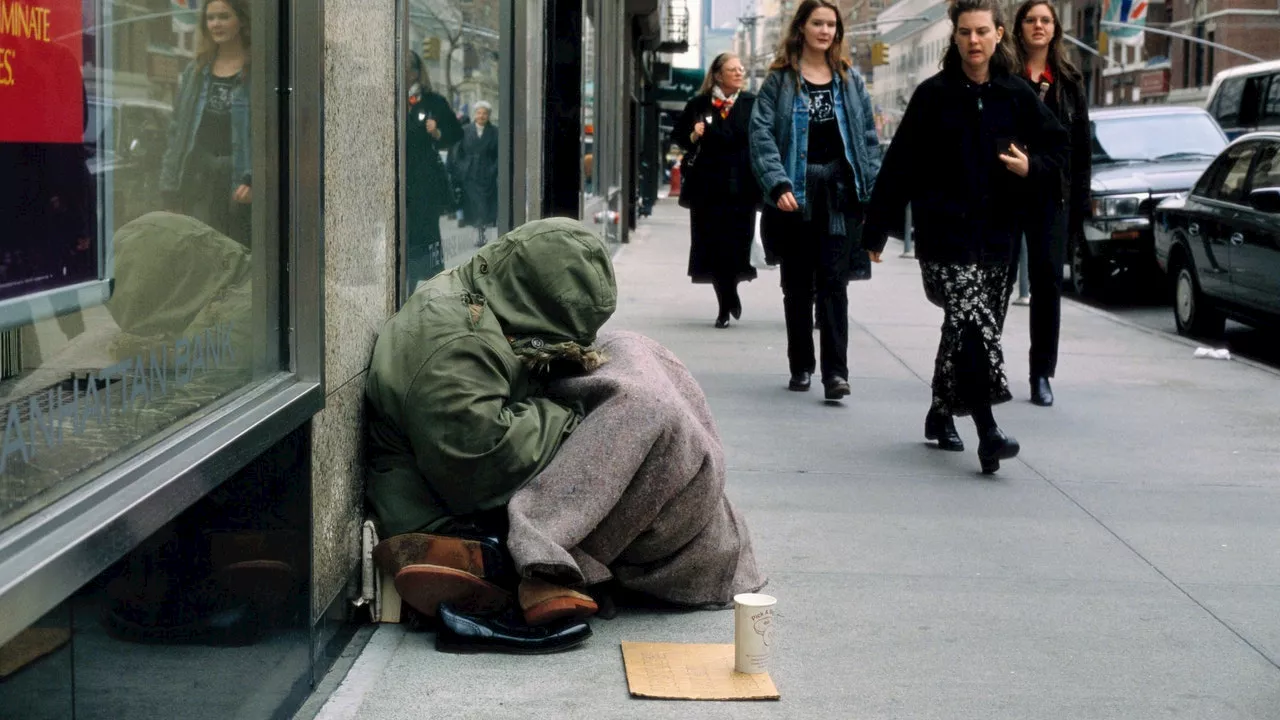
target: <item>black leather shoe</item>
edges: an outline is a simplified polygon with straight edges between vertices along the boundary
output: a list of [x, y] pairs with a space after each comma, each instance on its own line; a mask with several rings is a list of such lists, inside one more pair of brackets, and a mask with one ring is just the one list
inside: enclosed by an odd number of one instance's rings
[[826, 400], [833, 401], [839, 400], [851, 394], [851, 389], [847, 379], [836, 377], [828, 380], [824, 380], [824, 396]]
[[811, 383], [811, 373], [807, 372], [792, 373], [789, 383], [788, 389], [792, 391], [801, 392], [806, 392], [810, 389]]
[[739, 320], [741, 319], [742, 311], [742, 306], [740, 298], [735, 299], [733, 308], [731, 309], [731, 313], [734, 319]]
[[984, 474], [992, 474], [999, 469], [1001, 460], [1007, 460], [1015, 458], [1021, 449], [1017, 440], [1007, 435], [999, 427], [994, 427], [981, 437], [978, 449], [978, 454], [982, 469]]
[[721, 329], [729, 327], [730, 321], [730, 317], [728, 313], [721, 313], [717, 318], [715, 322], [715, 328]]
[[583, 620], [574, 620], [537, 627], [528, 626], [515, 611], [492, 616], [466, 615], [458, 612], [446, 603], [439, 606], [439, 627], [436, 640], [437, 649], [444, 652], [497, 652], [515, 654], [543, 654], [563, 651], [580, 645], [592, 635], [591, 627]]
[[925, 419], [925, 439], [936, 441], [939, 449], [947, 451], [959, 452], [964, 450], [964, 444], [956, 429], [953, 417], [936, 412], [931, 409]]
[[1048, 377], [1042, 376], [1033, 376], [1030, 381], [1031, 393], [1031, 402], [1036, 405], [1042, 407], [1049, 407], [1053, 405], [1054, 401], [1054, 397]]

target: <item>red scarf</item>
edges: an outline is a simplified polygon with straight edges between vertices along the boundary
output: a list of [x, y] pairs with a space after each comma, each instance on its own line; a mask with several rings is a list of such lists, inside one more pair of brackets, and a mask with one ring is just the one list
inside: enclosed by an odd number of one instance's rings
[[712, 98], [712, 104], [719, 112], [721, 118], [726, 119], [734, 104], [732, 101], [727, 99], [723, 100], [715, 98]]

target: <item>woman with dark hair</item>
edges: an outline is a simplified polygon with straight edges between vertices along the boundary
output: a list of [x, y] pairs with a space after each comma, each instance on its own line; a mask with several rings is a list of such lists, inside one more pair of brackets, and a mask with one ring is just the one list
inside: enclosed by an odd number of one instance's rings
[[728, 328], [731, 316], [739, 319], [743, 310], [737, 287], [740, 282], [754, 280], [757, 274], [750, 261], [750, 249], [754, 234], [759, 191], [751, 171], [748, 137], [750, 120], [755, 97], [743, 89], [746, 77], [743, 62], [733, 53], [723, 53], [715, 58], [697, 95], [688, 102], [673, 130], [673, 139], [684, 150], [689, 177], [682, 178], [681, 203], [691, 209], [691, 242], [688, 273], [694, 283], [712, 283], [718, 301], [717, 328]]
[[853, 263], [860, 265], [858, 275], [865, 277], [869, 267], [866, 255], [860, 251], [863, 215], [880, 167], [880, 150], [870, 99], [860, 75], [852, 69], [844, 42], [844, 27], [837, 6], [826, 0], [805, 0], [799, 6], [762, 87], [751, 118], [751, 165], [770, 208], [766, 209], [770, 237], [785, 238], [779, 249], [792, 391], [808, 391], [816, 363], [813, 339], [815, 288], [821, 349], [821, 368], [826, 400], [839, 400], [849, 394], [847, 284]]
[[1010, 295], [1010, 274], [1026, 221], [1025, 209], [1045, 193], [1058, 193], [1067, 144], [1067, 133], [1026, 84], [1016, 77], [1016, 58], [1005, 41], [1005, 29], [996, 0], [956, 0], [949, 9], [954, 32], [940, 72], [922, 83], [914, 93], [885, 158], [868, 216], [866, 246], [873, 262], [878, 262], [889, 232], [901, 232], [908, 203], [912, 206], [914, 237], [927, 297], [945, 312], [932, 386], [933, 400], [925, 422], [925, 435], [945, 450], [962, 451], [964, 447], [952, 417], [972, 414], [979, 433], [978, 455], [984, 474], [998, 470], [1000, 461], [1016, 457], [1020, 445], [996, 425], [991, 406], [1011, 399], [1003, 366], [1001, 335]]
[[1084, 219], [1090, 215], [1091, 139], [1087, 100], [1081, 74], [1066, 56], [1062, 41], [1063, 31], [1055, 7], [1047, 0], [1028, 0], [1017, 11], [1013, 30], [1021, 75], [1070, 134], [1070, 149], [1060, 191], [1045, 196], [1031, 207], [1020, 271], [1024, 268], [1029, 281], [1031, 342], [1030, 351], [1030, 401], [1039, 406], [1050, 407], [1055, 400], [1049, 381], [1055, 374], [1059, 342], [1062, 271], [1068, 239], [1082, 240]]
[[446, 99], [433, 91], [421, 59], [415, 52], [409, 52], [406, 70], [408, 89], [406, 134], [405, 187], [407, 230], [406, 257], [405, 261], [407, 289], [410, 295], [417, 285], [444, 270], [445, 264], [439, 218], [454, 202], [449, 176], [440, 154], [462, 139], [462, 129], [456, 115]]
[[199, 47], [195, 61], [182, 73], [168, 134], [168, 146], [162, 159], [160, 186], [166, 208], [195, 218], [247, 246], [250, 242], [250, 203], [252, 199], [252, 148], [248, 78], [251, 37], [251, 22], [247, 0], [215, 0], [205, 3], [201, 11]]

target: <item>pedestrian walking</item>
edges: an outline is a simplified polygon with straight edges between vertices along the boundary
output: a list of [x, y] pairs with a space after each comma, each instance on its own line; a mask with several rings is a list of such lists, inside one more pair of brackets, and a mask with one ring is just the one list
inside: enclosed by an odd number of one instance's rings
[[409, 294], [413, 292], [418, 284], [445, 270], [445, 258], [439, 218], [454, 204], [453, 189], [441, 153], [456, 144], [462, 138], [462, 129], [455, 113], [443, 96], [433, 91], [429, 77], [419, 56], [410, 50], [407, 57], [406, 82], [410, 83], [408, 90], [405, 142], [405, 191], [408, 241], [405, 250], [406, 279]]
[[826, 0], [804, 0], [797, 9], [761, 89], [751, 118], [751, 163], [767, 203], [768, 235], [779, 244], [790, 370], [789, 390], [808, 391], [816, 364], [813, 334], [816, 316], [821, 346], [821, 372], [827, 401], [849, 396], [847, 283], [851, 275], [869, 277], [869, 264], [860, 244], [864, 208], [876, 180], [881, 156], [869, 95], [859, 74], [852, 68], [844, 41], [844, 26], [837, 6]]
[[166, 209], [193, 217], [247, 246], [251, 244], [252, 144], [250, 129], [249, 61], [251, 54], [251, 15], [248, 0], [214, 0], [202, 6], [199, 45], [195, 60], [183, 71], [168, 132], [168, 143], [161, 162], [160, 187]]
[[737, 284], [755, 279], [758, 274], [751, 262], [751, 246], [754, 238], [759, 191], [751, 171], [748, 140], [749, 126], [755, 97], [745, 90], [745, 67], [737, 55], [724, 53], [715, 58], [697, 95], [688, 102], [673, 131], [673, 139], [685, 152], [681, 170], [680, 203], [691, 210], [691, 240], [688, 273], [694, 283], [712, 283], [719, 304], [714, 327], [728, 328], [731, 316], [739, 320], [743, 311]]
[[496, 226], [498, 207], [498, 165], [499, 145], [497, 128], [490, 122], [491, 104], [485, 101], [480, 101], [475, 104], [473, 122], [463, 127], [461, 140], [449, 156], [453, 166], [455, 186], [461, 190], [462, 225], [475, 227], [477, 231], [476, 247], [485, 246], [487, 228]]
[[946, 450], [964, 450], [952, 417], [972, 414], [979, 433], [978, 455], [985, 474], [998, 470], [1000, 461], [1016, 457], [1020, 445], [997, 426], [991, 406], [1011, 399], [1004, 370], [1001, 336], [1010, 294], [1010, 275], [1025, 225], [1025, 208], [1043, 193], [1057, 191], [1067, 148], [1067, 133], [1016, 72], [1016, 57], [1005, 37], [1005, 29], [996, 0], [956, 0], [949, 9], [954, 32], [940, 72], [922, 83], [914, 93], [884, 161], [871, 204], [867, 230], [867, 247], [872, 261], [878, 262], [889, 233], [902, 230], [906, 205], [911, 204], [916, 248], [927, 298], [945, 311], [932, 386], [933, 400], [925, 422], [925, 435]]
[[1017, 10], [1013, 31], [1022, 76], [1068, 132], [1070, 146], [1059, 192], [1046, 194], [1028, 208], [1030, 215], [1020, 266], [1020, 282], [1027, 285], [1019, 295], [1030, 294], [1030, 395], [1032, 403], [1045, 408], [1055, 401], [1050, 382], [1056, 371], [1060, 335], [1062, 272], [1068, 239], [1082, 240], [1084, 219], [1091, 214], [1089, 200], [1092, 147], [1088, 107], [1081, 74], [1068, 58], [1062, 41], [1063, 31], [1056, 8], [1047, 0], [1028, 0]]

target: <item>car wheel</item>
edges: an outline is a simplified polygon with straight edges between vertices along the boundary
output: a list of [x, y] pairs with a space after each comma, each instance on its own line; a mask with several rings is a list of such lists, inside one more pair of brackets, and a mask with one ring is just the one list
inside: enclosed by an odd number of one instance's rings
[[1070, 275], [1069, 287], [1078, 297], [1086, 297], [1096, 294], [1098, 288], [1099, 278], [1096, 272], [1097, 265], [1088, 252], [1086, 243], [1073, 240], [1069, 243], [1068, 256]]
[[1217, 337], [1223, 334], [1225, 326], [1225, 317], [1208, 301], [1200, 290], [1194, 269], [1184, 260], [1176, 266], [1174, 280], [1174, 314], [1178, 333], [1185, 336]]

